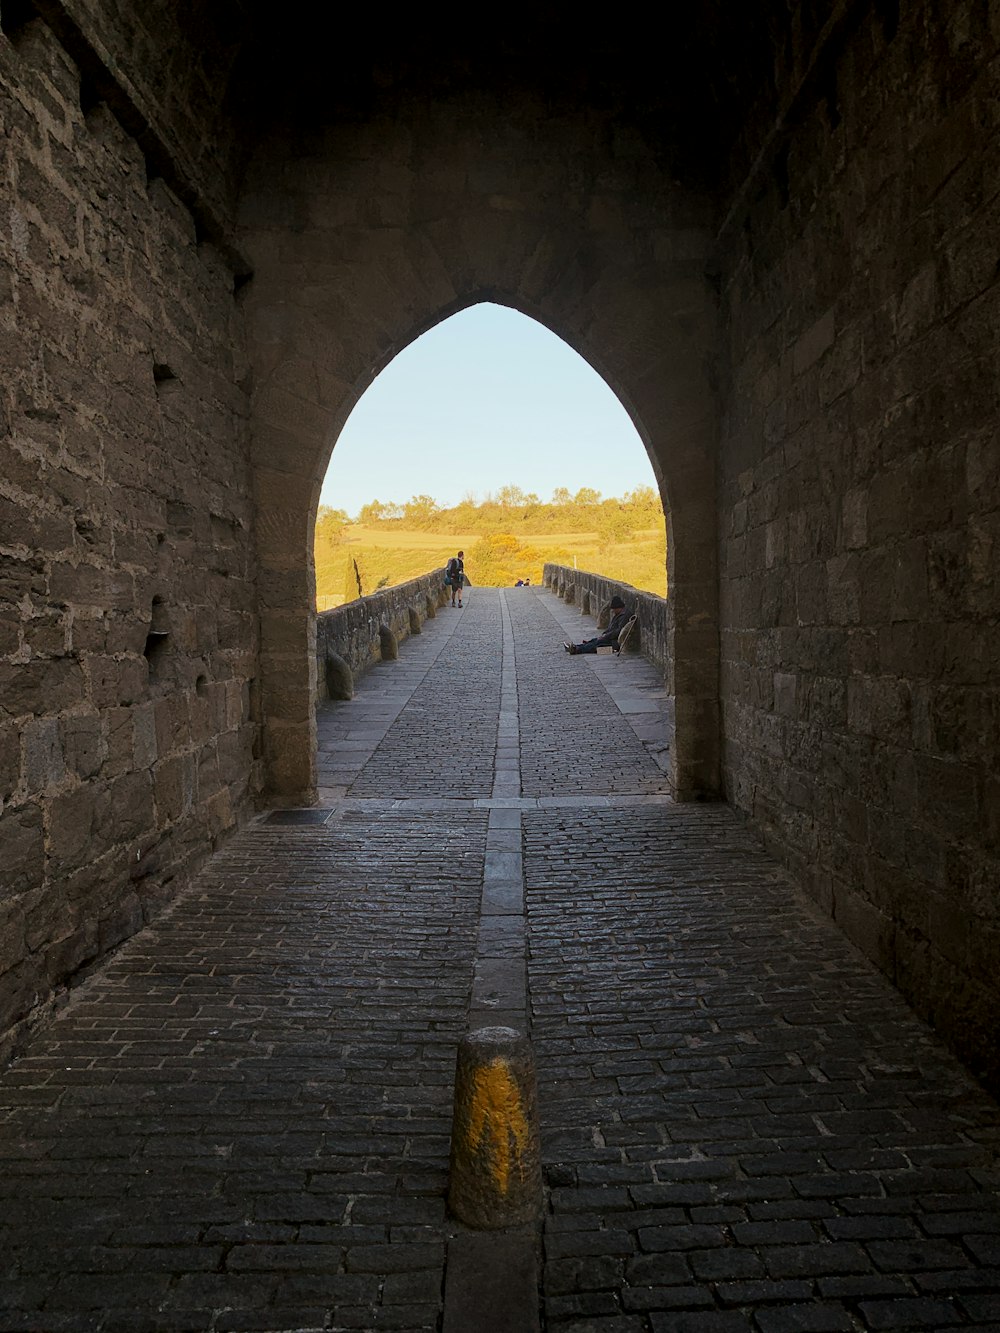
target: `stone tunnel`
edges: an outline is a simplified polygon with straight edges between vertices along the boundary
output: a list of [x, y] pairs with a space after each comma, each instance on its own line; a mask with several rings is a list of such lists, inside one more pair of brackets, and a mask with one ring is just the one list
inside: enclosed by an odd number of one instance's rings
[[0, 243], [0, 1055], [23, 1053], [72, 988], [163, 912], [262, 810], [314, 806], [320, 790], [312, 533], [321, 482], [344, 421], [373, 378], [408, 343], [448, 315], [487, 299], [538, 319], [586, 358], [622, 400], [644, 441], [668, 516], [668, 597], [662, 623], [673, 730], [665, 781], [675, 802], [723, 802], [988, 1089], [1000, 1087], [1000, 690], [997, 683], [1000, 456], [997, 382], [1000, 15], [988, 0], [760, 0], [727, 10], [710, 1], [672, 10], [662, 35], [648, 16], [597, 28], [561, 6], [506, 9], [492, 21], [450, 11], [337, 11], [282, 25], [256, 0], [133, 6], [102, 0], [4, 0], [0, 9], [3, 222]]

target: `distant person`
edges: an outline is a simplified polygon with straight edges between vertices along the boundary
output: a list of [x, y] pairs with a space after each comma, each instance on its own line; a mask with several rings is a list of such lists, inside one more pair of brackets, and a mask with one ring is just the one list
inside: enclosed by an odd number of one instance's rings
[[609, 603], [613, 616], [606, 630], [598, 636], [578, 644], [564, 643], [565, 650], [572, 655], [594, 653], [601, 647], [614, 646], [620, 633], [630, 618], [630, 613], [623, 599], [616, 594]]
[[462, 609], [462, 589], [466, 581], [464, 570], [464, 552], [460, 550], [457, 555], [449, 559], [446, 569], [446, 582], [451, 590], [451, 606], [455, 608], [457, 594], [457, 606]]

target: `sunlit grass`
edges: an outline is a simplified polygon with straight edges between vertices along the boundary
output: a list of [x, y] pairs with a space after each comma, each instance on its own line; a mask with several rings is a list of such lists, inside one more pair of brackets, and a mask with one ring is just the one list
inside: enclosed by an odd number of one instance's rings
[[344, 528], [341, 543], [316, 555], [317, 608], [324, 611], [356, 596], [352, 560], [358, 563], [365, 595], [380, 587], [393, 586], [440, 567], [460, 548], [465, 551], [465, 565], [473, 586], [508, 586], [520, 578], [529, 578], [533, 584], [541, 583], [544, 562], [560, 563], [602, 575], [664, 597], [666, 590], [666, 555], [663, 529], [637, 530], [623, 541], [610, 542], [595, 532], [549, 532], [518, 535], [514, 554], [501, 562], [491, 555], [488, 566], [476, 558], [476, 547], [485, 538], [483, 533], [425, 531], [394, 526], [351, 524]]

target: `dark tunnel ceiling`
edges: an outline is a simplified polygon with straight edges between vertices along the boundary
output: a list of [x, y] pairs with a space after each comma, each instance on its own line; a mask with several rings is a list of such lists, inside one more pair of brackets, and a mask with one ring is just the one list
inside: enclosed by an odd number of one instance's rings
[[[382, 105], [403, 105], [409, 98], [446, 98], [478, 91], [502, 99], [530, 93], [557, 110], [586, 105], [637, 126], [670, 160], [666, 165], [707, 182], [717, 177], [718, 162], [737, 138], [742, 117], [773, 105], [775, 73], [788, 39], [790, 0], [760, 0], [743, 4], [720, 0], [586, 12], [566, 4], [510, 5], [480, 10], [366, 5], [297, 11], [288, 20], [263, 0], [232, 0], [223, 5], [187, 0], [188, 17], [200, 27], [212, 25], [217, 43], [224, 32], [241, 35], [230, 106], [259, 130], [275, 120], [308, 121], [366, 117]], [[811, 0], [811, 22], [818, 31], [833, 0]]]

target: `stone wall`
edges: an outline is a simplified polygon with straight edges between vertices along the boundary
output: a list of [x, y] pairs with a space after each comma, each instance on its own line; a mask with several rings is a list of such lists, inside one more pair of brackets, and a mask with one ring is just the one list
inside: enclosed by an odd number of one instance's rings
[[174, 0], [145, 0], [140, 6], [128, 0], [21, 0], [17, 8], [33, 8], [52, 29], [81, 74], [81, 97], [86, 108], [103, 100], [136, 141], [146, 160], [148, 174], [162, 177], [193, 213], [199, 232], [229, 250], [240, 163], [236, 125], [225, 113], [230, 74], [241, 44], [234, 42], [230, 25], [246, 18], [237, 10], [239, 0], [214, 0], [208, 12], [200, 17], [194, 4], [180, 5]]
[[446, 600], [442, 568], [398, 586], [379, 591], [323, 613], [317, 617], [317, 700], [332, 697], [327, 683], [331, 654], [337, 654], [355, 678], [378, 661], [390, 659], [395, 655], [394, 648], [412, 633], [421, 633], [421, 626]]
[[181, 883], [187, 870], [233, 827], [257, 787], [253, 709], [256, 621], [242, 332], [232, 272], [213, 245], [200, 243], [193, 216], [161, 178], [150, 178], [143, 148], [81, 80], [78, 68], [48, 26], [37, 19], [0, 33], [0, 182], [4, 224], [0, 234], [0, 661], [0, 1056], [9, 1050], [19, 1023], [73, 975], [135, 930]]
[[995, 5], [859, 6], [832, 34], [800, 86], [783, 89], [787, 114], [779, 124], [756, 124], [763, 169], [743, 189], [720, 237], [728, 360], [721, 460], [724, 783], [731, 801], [751, 815], [828, 912], [982, 1076], [1000, 1083], [1000, 778], [1000, 428], [997, 391], [1000, 203], [1000, 20]]

